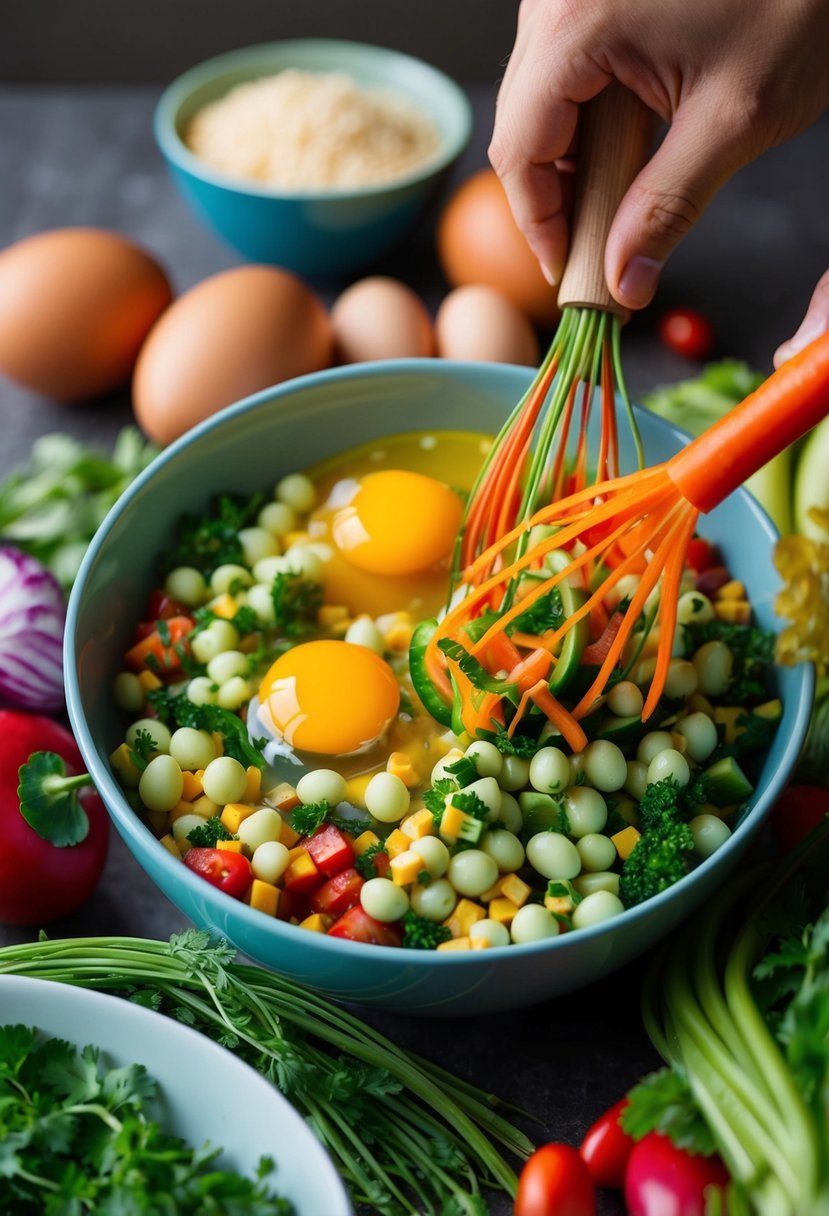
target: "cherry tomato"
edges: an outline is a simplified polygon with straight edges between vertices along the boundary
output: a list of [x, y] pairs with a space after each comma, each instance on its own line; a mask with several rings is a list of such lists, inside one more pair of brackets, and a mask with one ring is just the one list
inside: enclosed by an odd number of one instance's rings
[[772, 810], [771, 823], [774, 834], [784, 852], [788, 852], [829, 814], [829, 788], [810, 785], [790, 785], [781, 793]]
[[650, 1132], [634, 1145], [626, 1170], [624, 1193], [628, 1216], [706, 1216], [706, 1193], [716, 1187], [725, 1188], [729, 1177], [720, 1157], [690, 1153], [675, 1146], [667, 1136], [657, 1132]]
[[689, 543], [686, 556], [687, 565], [698, 574], [703, 572], [715, 565], [719, 565], [721, 560], [717, 548], [709, 541], [701, 537], [693, 537]]
[[68, 776], [82, 773], [85, 767], [71, 732], [49, 718], [16, 711], [0, 711], [0, 913], [0, 923], [22, 926], [40, 926], [71, 913], [85, 903], [97, 885], [106, 860], [109, 835], [109, 819], [100, 798], [91, 790], [79, 796], [89, 821], [89, 831], [84, 840], [74, 845], [58, 847], [38, 834], [21, 815], [18, 794], [18, 771], [34, 752], [45, 751], [57, 753], [66, 762]]
[[193, 847], [185, 853], [184, 862], [187, 867], [205, 879], [220, 890], [236, 898], [242, 898], [252, 881], [252, 872], [250, 862], [240, 854], [224, 849]]
[[658, 331], [661, 341], [671, 350], [683, 357], [692, 360], [700, 360], [706, 358], [711, 352], [715, 344], [715, 336], [712, 324], [704, 315], [690, 308], [674, 308], [665, 312], [659, 320]]
[[565, 1144], [550, 1143], [536, 1150], [527, 1161], [520, 1174], [513, 1216], [596, 1216], [596, 1189], [589, 1168], [577, 1150]]
[[359, 903], [340, 916], [328, 930], [328, 935], [370, 944], [400, 946], [402, 941], [402, 932], [397, 926], [378, 921], [367, 914]]
[[626, 1168], [635, 1142], [621, 1127], [619, 1119], [628, 1102], [627, 1096], [608, 1109], [586, 1132], [580, 1148], [580, 1155], [587, 1165], [596, 1185], [621, 1190], [624, 1186]]

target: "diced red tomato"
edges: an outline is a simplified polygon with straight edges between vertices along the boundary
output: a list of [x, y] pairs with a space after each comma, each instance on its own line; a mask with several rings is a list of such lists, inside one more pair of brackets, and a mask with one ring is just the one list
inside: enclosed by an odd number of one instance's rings
[[365, 943], [392, 946], [400, 946], [402, 942], [402, 931], [395, 925], [381, 922], [368, 915], [358, 903], [342, 915], [328, 930], [328, 935]]
[[587, 1131], [580, 1147], [580, 1155], [587, 1165], [596, 1185], [620, 1190], [624, 1187], [626, 1167], [635, 1142], [622, 1128], [618, 1121], [629, 1100], [625, 1097], [608, 1109]]
[[175, 616], [186, 616], [189, 612], [188, 607], [166, 593], [163, 589], [155, 588], [149, 593], [147, 611], [147, 619], [152, 622], [169, 619]]
[[278, 919], [285, 921], [302, 921], [311, 913], [310, 895], [283, 887], [280, 891], [276, 915]]
[[693, 537], [689, 543], [686, 556], [686, 563], [695, 572], [700, 573], [720, 563], [720, 555], [715, 546], [709, 541], [701, 537]]
[[696, 582], [696, 589], [706, 596], [710, 596], [731, 580], [731, 575], [728, 569], [721, 565], [715, 564], [707, 568], [698, 574]]
[[330, 823], [321, 825], [311, 836], [303, 840], [303, 844], [313, 859], [320, 873], [330, 878], [353, 865], [355, 856], [350, 840], [335, 825]]
[[336, 917], [340, 917], [359, 902], [361, 889], [365, 881], [355, 868], [347, 868], [329, 879], [313, 894], [311, 902], [313, 911]]
[[188, 850], [184, 857], [184, 865], [219, 889], [236, 898], [242, 898], [252, 881], [252, 872], [250, 862], [241, 854], [223, 849], [193, 847]]
[[188, 644], [185, 639], [195, 625], [191, 617], [183, 616], [176, 616], [165, 621], [161, 630], [156, 626], [149, 634], [126, 651], [124, 658], [127, 667], [134, 671], [150, 670], [160, 673], [177, 671], [181, 664], [180, 648], [187, 652]]
[[703, 314], [692, 308], [677, 307], [668, 310], [659, 318], [658, 333], [661, 340], [667, 347], [684, 358], [698, 360], [706, 358], [715, 346], [715, 333], [711, 321]]

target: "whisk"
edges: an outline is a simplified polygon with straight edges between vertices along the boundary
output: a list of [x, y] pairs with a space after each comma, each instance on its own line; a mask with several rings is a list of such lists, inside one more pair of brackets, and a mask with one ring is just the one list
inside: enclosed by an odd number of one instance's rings
[[[598, 480], [617, 475], [618, 469], [617, 398], [622, 402], [641, 466], [641, 443], [622, 374], [619, 336], [625, 313], [607, 289], [603, 268], [603, 254], [610, 225], [620, 200], [644, 161], [652, 137], [654, 116], [630, 91], [613, 81], [586, 109], [580, 138], [578, 191], [575, 206], [570, 250], [558, 297], [562, 318], [536, 377], [497, 436], [469, 496], [454, 555], [453, 584], [459, 583], [463, 570], [502, 535], [533, 514], [539, 505], [587, 485], [591, 474]], [[588, 470], [586, 432], [595, 400], [602, 416], [595, 469]], [[576, 436], [574, 466], [568, 467], [568, 449]]]
[[[672, 651], [678, 598], [687, 549], [700, 514], [710, 511], [767, 462], [829, 415], [829, 337], [826, 333], [777, 370], [750, 396], [667, 462], [585, 487], [545, 506], [494, 541], [463, 573], [468, 591], [440, 623], [429, 644], [428, 663], [440, 665], [441, 652], [455, 657], [449, 661], [467, 674], [483, 667], [481, 659], [506, 640], [527, 670], [532, 660], [541, 674], [534, 684], [522, 679], [517, 665], [506, 680], [491, 680], [484, 712], [489, 715], [489, 730], [497, 722], [495, 697], [523, 692], [509, 727], [513, 730], [530, 701], [541, 709], [576, 751], [587, 741], [580, 721], [593, 711], [645, 610], [646, 603], [659, 584], [656, 622], [659, 630], [655, 667], [641, 714], [643, 722], [652, 714], [664, 689]], [[593, 679], [574, 707], [568, 710], [550, 694], [547, 676], [561, 642], [632, 572], [638, 576], [638, 586], [618, 615], [618, 627]], [[524, 656], [506, 631], [513, 621], [554, 590], [572, 582], [588, 570], [603, 574], [561, 624], [520, 640], [530, 653]], [[548, 577], [534, 578], [525, 594], [512, 605], [505, 603], [505, 591], [530, 570], [539, 569], [553, 550], [566, 552], [569, 559]], [[551, 534], [519, 550], [520, 543], [539, 524], [551, 529]]]

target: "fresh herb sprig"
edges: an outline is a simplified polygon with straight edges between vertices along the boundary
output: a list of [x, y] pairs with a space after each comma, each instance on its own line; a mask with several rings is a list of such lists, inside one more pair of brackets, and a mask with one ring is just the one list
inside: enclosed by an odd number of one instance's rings
[[113, 992], [182, 1020], [229, 1047], [268, 1077], [310, 1121], [313, 1128], [330, 1150], [355, 1199], [386, 1215], [392, 1210], [408, 1216], [431, 1212], [451, 1212], [474, 1216], [486, 1212], [480, 1188], [496, 1188], [514, 1196], [517, 1178], [501, 1147], [521, 1161], [534, 1149], [527, 1137], [495, 1110], [497, 1100], [433, 1064], [412, 1056], [346, 1010], [272, 972], [236, 961], [233, 948], [202, 931], [188, 930], [166, 943], [152, 939], [104, 938], [45, 940], [0, 949], [0, 973], [28, 975]]
[[166, 1216], [183, 1216], [210, 1211], [257, 1216], [292, 1216], [293, 1204], [271, 1192], [263, 1180], [273, 1171], [273, 1162], [263, 1157], [255, 1180], [217, 1167], [222, 1148], [191, 1147], [181, 1138], [166, 1132], [147, 1110], [158, 1086], [140, 1063], [108, 1068], [96, 1047], [88, 1046], [79, 1051], [74, 1045], [22, 1024], [0, 1026], [0, 1102], [3, 1112], [3, 1135], [0, 1141], [0, 1210], [20, 1216], [58, 1216], [62, 1213], [122, 1212], [137, 1215], [159, 1212], [159, 1196], [163, 1196]]

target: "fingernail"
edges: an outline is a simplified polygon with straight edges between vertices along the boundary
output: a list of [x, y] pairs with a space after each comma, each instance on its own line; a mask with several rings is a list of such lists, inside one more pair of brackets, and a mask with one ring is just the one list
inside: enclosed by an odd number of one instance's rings
[[551, 287], [556, 287], [559, 282], [559, 277], [547, 266], [540, 262], [540, 266], [542, 274], [545, 279]]
[[635, 255], [627, 263], [619, 281], [619, 289], [625, 303], [633, 308], [641, 308], [648, 304], [655, 293], [663, 263], [641, 255]]

